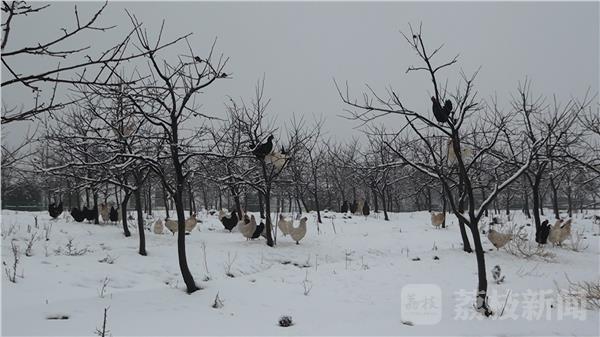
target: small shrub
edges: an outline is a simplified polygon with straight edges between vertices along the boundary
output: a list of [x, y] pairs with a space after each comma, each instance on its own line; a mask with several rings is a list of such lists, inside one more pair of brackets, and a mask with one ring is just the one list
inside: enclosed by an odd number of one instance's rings
[[291, 316], [290, 316], [285, 315], [280, 317], [278, 322], [279, 326], [284, 327], [288, 327], [294, 325], [293, 321]]

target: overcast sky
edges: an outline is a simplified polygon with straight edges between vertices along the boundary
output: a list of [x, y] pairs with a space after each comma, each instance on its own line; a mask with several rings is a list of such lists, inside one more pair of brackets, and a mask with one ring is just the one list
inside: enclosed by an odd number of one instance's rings
[[[518, 83], [526, 76], [532, 80], [535, 92], [549, 95], [556, 94], [563, 99], [582, 96], [589, 87], [593, 93], [598, 93], [599, 65], [599, 3], [541, 3], [423, 2], [345, 3], [341, 2], [315, 3], [282, 2], [278, 3], [190, 2], [111, 2], [100, 22], [107, 25], [118, 24], [120, 28], [104, 34], [93, 34], [92, 43], [96, 46], [110, 45], [131, 26], [123, 9], [128, 9], [139, 17], [152, 34], [159, 31], [161, 20], [165, 18], [167, 35], [172, 38], [192, 31], [191, 41], [197, 55], [204, 56], [213, 39], [218, 36], [217, 50], [230, 58], [226, 71], [233, 74], [233, 80], [221, 81], [204, 91], [201, 98], [203, 113], [222, 116], [226, 96], [250, 98], [258, 79], [266, 75], [266, 95], [272, 98], [270, 109], [280, 123], [285, 123], [293, 113], [310, 118], [321, 115], [327, 119], [325, 127], [329, 136], [345, 139], [358, 133], [352, 128], [358, 124], [339, 117], [343, 112], [344, 107], [334, 87], [333, 78], [343, 83], [347, 81], [358, 98], [366, 83], [381, 91], [390, 85], [405, 98], [411, 108], [423, 110], [429, 109], [431, 88], [425, 73], [404, 73], [408, 66], [417, 64], [418, 60], [399, 32], [408, 30], [408, 24], [423, 24], [423, 36], [430, 49], [446, 44], [436, 61], [446, 61], [460, 53], [459, 63], [442, 75], [452, 89], [458, 82], [458, 71], [472, 72], [481, 66], [476, 88], [484, 99], [496, 94], [501, 101], [508, 102]], [[60, 33], [59, 28], [72, 23], [73, 2], [52, 3], [51, 9], [35, 17], [36, 27], [16, 25], [10, 40], [16, 46], [26, 41], [41, 40]], [[97, 2], [77, 3], [82, 16], [100, 6]], [[6, 91], [2, 101], [13, 103], [28, 97], [17, 94], [7, 97]], [[5, 135], [16, 139], [24, 126], [20, 125]], [[185, 53], [183, 49], [171, 49], [167, 57]]]

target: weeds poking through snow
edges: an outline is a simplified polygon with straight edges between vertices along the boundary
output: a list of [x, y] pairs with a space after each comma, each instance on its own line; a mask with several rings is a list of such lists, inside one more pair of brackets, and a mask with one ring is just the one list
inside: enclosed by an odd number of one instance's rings
[[210, 279], [210, 273], [208, 268], [207, 259], [206, 248], [207, 246], [205, 241], [202, 241], [201, 244], [201, 248], [202, 248], [204, 264], [207, 275], [207, 278]]
[[280, 317], [278, 322], [279, 326], [284, 327], [288, 327], [294, 325], [293, 321], [291, 316], [290, 316], [285, 315]]
[[581, 252], [589, 247], [589, 244], [585, 244], [584, 240], [585, 240], [583, 233], [583, 229], [578, 231], [577, 230], [572, 233], [570, 240], [570, 244], [569, 248], [573, 251], [577, 252]]
[[16, 283], [16, 275], [18, 264], [20, 260], [20, 255], [19, 246], [15, 243], [14, 239], [12, 242], [11, 240], [11, 250], [13, 257], [13, 263], [11, 267], [7, 266], [6, 262], [2, 262], [5, 267], [5, 271], [7, 276], [10, 282], [15, 283]]
[[103, 258], [97, 261], [101, 263], [114, 264], [114, 263], [117, 259], [118, 258], [112, 257], [108, 254]]
[[63, 250], [61, 246], [54, 250], [57, 255], [75, 256], [79, 256], [84, 255], [89, 251], [87, 247], [86, 248], [78, 249], [76, 245], [73, 242], [74, 238], [69, 238], [64, 250]]
[[52, 228], [52, 224], [45, 224], [43, 228], [45, 233], [45, 240], [48, 241], [50, 240], [50, 236]]
[[38, 241], [37, 234], [39, 233], [35, 232], [34, 232], [29, 239], [28, 241], [27, 239], [27, 246], [25, 252], [25, 254], [27, 257], [31, 257], [33, 255], [32, 251], [34, 243], [37, 241]]
[[9, 226], [8, 230], [2, 230], [1, 233], [2, 238], [4, 239], [14, 234], [18, 231], [18, 229], [15, 224], [11, 224], [13, 225]]
[[110, 334], [110, 330], [107, 330], [106, 324], [107, 322], [107, 312], [109, 308], [109, 307], [105, 308], [104, 307], [103, 321], [102, 328], [96, 328], [95, 333], [98, 336], [102, 337], [106, 337], [108, 333], [109, 334]]
[[567, 274], [565, 272], [565, 278], [567, 279], [568, 285], [566, 289], [560, 289], [555, 281], [559, 295], [561, 295], [564, 300], [573, 300], [584, 304], [587, 309], [592, 310], [600, 310], [600, 280], [575, 282], [570, 280]]
[[217, 293], [214, 300], [213, 304], [210, 306], [215, 309], [219, 309], [223, 307], [224, 306], [223, 302], [224, 301], [219, 298], [219, 292], [217, 292]]
[[313, 286], [313, 282], [308, 279], [308, 270], [306, 270], [305, 278], [302, 283], [304, 290], [304, 295], [307, 296], [308, 296]]
[[103, 279], [102, 284], [100, 290], [98, 291], [99, 295], [100, 298], [104, 298], [107, 293], [106, 294], [107, 287], [110, 282], [110, 278], [107, 276]]
[[227, 254], [227, 260], [224, 264], [225, 270], [225, 274], [230, 277], [233, 278], [236, 276], [232, 274], [231, 269], [234, 263], [237, 258], [237, 252], [232, 259], [229, 251]]

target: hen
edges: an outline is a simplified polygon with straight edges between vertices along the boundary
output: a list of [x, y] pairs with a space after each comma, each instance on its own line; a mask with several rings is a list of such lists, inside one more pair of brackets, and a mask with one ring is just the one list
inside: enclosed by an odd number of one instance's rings
[[278, 223], [277, 224], [278, 227], [283, 235], [285, 236], [290, 234], [290, 228], [293, 227], [293, 220], [286, 220], [283, 214], [280, 214]]
[[85, 217], [84, 213], [82, 211], [77, 208], [72, 208], [71, 211], [71, 215], [76, 222], [80, 222], [84, 221]]
[[257, 226], [255, 217], [252, 214], [250, 218], [246, 215], [243, 220], [240, 220], [237, 225], [241, 234], [247, 239], [251, 239], [255, 231]]
[[290, 229], [290, 234], [293, 240], [296, 241], [296, 244], [299, 244], [299, 241], [303, 239], [306, 233], [307, 229], [306, 225], [307, 219], [307, 217], [303, 217], [300, 221], [300, 225], [296, 228], [292, 226]]
[[271, 135], [268, 138], [266, 143], [260, 144], [253, 148], [252, 152], [256, 157], [260, 159], [264, 159], [266, 155], [270, 154], [273, 148], [273, 144], [272, 141], [274, 137], [275, 136]]
[[487, 236], [489, 240], [497, 249], [498, 250], [504, 246], [511, 240], [512, 240], [512, 234], [507, 234], [498, 232], [493, 229], [490, 229]]
[[55, 203], [52, 203], [50, 204], [48, 209], [49, 213], [50, 216], [55, 219], [62, 214], [63, 210], [63, 205], [62, 200], [58, 205], [57, 207]]
[[191, 233], [196, 226], [197, 224], [196, 214], [194, 211], [190, 217], [191, 218], [186, 219], [185, 222], [185, 228], [186, 234]]
[[432, 108], [434, 115], [434, 116], [439, 123], [444, 123], [448, 121], [448, 116], [446, 113], [446, 109], [442, 107], [438, 100], [434, 97], [432, 95], [431, 99], [432, 103]]
[[226, 230], [229, 230], [230, 232], [234, 229], [238, 222], [238, 219], [237, 212], [233, 212], [228, 216], [225, 215], [225, 211], [221, 209], [219, 212], [219, 218]]
[[439, 228], [444, 223], [445, 217], [445, 213], [442, 212], [438, 213], [432, 211], [431, 214], [431, 223], [434, 227]]

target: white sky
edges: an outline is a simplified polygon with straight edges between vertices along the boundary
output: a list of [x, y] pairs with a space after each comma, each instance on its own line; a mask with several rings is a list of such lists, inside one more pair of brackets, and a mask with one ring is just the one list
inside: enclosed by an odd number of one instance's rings
[[[166, 20], [167, 36], [174, 37], [190, 32], [194, 33], [191, 40], [196, 53], [202, 56], [214, 38], [218, 37], [217, 50], [230, 58], [226, 71], [233, 74], [234, 79], [220, 82], [204, 91], [200, 99], [204, 113], [222, 116], [227, 95], [249, 99], [259, 78], [266, 75], [266, 95], [272, 98], [271, 112], [283, 124], [295, 113], [308, 119], [321, 115], [327, 119], [325, 126], [328, 136], [345, 139], [358, 134], [353, 128], [357, 123], [340, 118], [344, 107], [334, 87], [333, 78], [342, 83], [348, 81], [356, 97], [360, 97], [366, 83], [381, 91], [389, 84], [405, 98], [411, 108], [429, 110], [431, 87], [426, 74], [405, 73], [406, 68], [419, 62], [398, 31], [408, 31], [408, 24], [423, 24], [423, 36], [430, 49], [446, 43], [437, 61], [445, 61], [460, 53], [459, 63], [443, 74], [452, 89], [458, 82], [458, 71], [463, 68], [468, 74], [482, 66], [477, 82], [480, 97], [486, 98], [497, 94], [501, 102], [508, 102], [518, 83], [527, 76], [532, 80], [534, 91], [548, 95], [556, 94], [562, 100], [583, 95], [588, 88], [597, 94], [599, 86], [599, 2], [527, 3], [437, 2], [331, 3], [255, 2], [245, 3], [223, 2], [111, 2], [100, 22], [105, 25], [118, 24], [120, 28], [104, 34], [94, 34], [79, 40], [80, 46], [91, 42], [96, 48], [110, 45], [130, 27], [124, 8], [136, 14], [151, 33], [157, 33], [162, 19]], [[73, 23], [73, 2], [58, 2], [44, 13], [30, 18], [35, 24], [16, 22], [6, 50], [10, 50], [29, 41], [42, 41], [60, 32], [59, 28]], [[3, 142], [10, 143], [20, 138], [27, 125], [19, 124], [3, 130]], [[2, 104], [17, 104], [29, 98], [28, 94], [4, 92]], [[102, 4], [97, 2], [77, 3], [83, 17]], [[34, 68], [48, 65], [41, 61], [19, 60], [18, 67]], [[171, 49], [168, 58], [184, 52], [184, 44], [178, 49]]]

